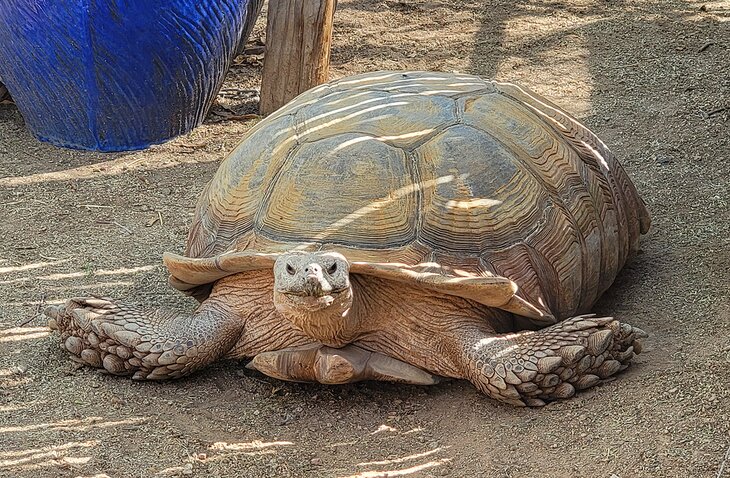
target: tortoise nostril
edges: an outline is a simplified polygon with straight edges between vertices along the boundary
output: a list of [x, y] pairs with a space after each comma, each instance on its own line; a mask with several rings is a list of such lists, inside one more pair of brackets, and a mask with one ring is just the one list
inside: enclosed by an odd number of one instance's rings
[[317, 274], [321, 272], [321, 268], [319, 265], [315, 264], [309, 264], [304, 268], [304, 272], [307, 274]]

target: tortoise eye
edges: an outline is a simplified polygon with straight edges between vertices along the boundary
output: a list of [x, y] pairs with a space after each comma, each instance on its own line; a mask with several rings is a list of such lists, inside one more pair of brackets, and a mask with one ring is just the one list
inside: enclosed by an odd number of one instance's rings
[[289, 275], [293, 275], [295, 274], [295, 270], [293, 266], [290, 264], [286, 264], [286, 270]]
[[330, 266], [329, 266], [327, 270], [328, 274], [332, 274], [336, 272], [337, 270], [337, 263], [335, 262]]

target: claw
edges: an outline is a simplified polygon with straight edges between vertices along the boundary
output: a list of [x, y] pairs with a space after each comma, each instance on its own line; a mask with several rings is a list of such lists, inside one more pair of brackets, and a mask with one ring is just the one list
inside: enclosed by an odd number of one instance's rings
[[618, 372], [622, 364], [616, 360], [607, 360], [596, 370], [596, 374], [601, 378], [606, 378], [613, 375]]
[[64, 346], [66, 350], [74, 355], [79, 356], [83, 350], [84, 346], [82, 341], [79, 337], [71, 336], [64, 341]]
[[524, 398], [523, 400], [526, 405], [532, 407], [540, 407], [545, 406], [546, 402], [540, 399], [536, 398]]
[[634, 354], [634, 348], [633, 346], [629, 346], [625, 351], [621, 352], [615, 352], [612, 354], [614, 358], [622, 363], [623, 363], [632, 358]]
[[575, 395], [576, 389], [569, 383], [563, 382], [554, 389], [552, 396], [560, 399], [565, 398], [569, 398]]
[[641, 329], [637, 327], [633, 327], [633, 329], [634, 333], [637, 338], [648, 338], [649, 336], [649, 334], [642, 329]]
[[599, 355], [603, 353], [608, 347], [614, 335], [611, 330], [602, 330], [591, 334], [588, 338], [588, 349], [592, 355]]
[[[59, 319], [60, 314], [60, 310], [59, 309], [63, 307], [61, 306], [55, 305], [47, 307], [44, 311], [44, 315], [45, 315], [50, 318], [49, 319], [54, 321], [54, 322]], [[54, 330], [56, 330], [55, 327]]]
[[586, 374], [581, 377], [572, 384], [577, 390], [581, 390], [592, 387], [597, 384], [601, 380], [598, 376], [591, 374]]
[[81, 353], [80, 357], [83, 362], [88, 365], [98, 368], [102, 367], [102, 360], [98, 352], [94, 350], [90, 349], [84, 349]]

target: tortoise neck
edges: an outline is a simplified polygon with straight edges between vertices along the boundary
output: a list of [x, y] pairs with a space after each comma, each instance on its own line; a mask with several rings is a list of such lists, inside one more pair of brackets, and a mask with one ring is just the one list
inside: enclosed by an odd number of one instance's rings
[[361, 295], [358, 291], [358, 284], [352, 282], [348, 288], [333, 296], [333, 300], [331, 304], [318, 310], [310, 310], [300, 307], [295, 307], [286, 304], [286, 299], [274, 291], [274, 300], [278, 311], [296, 327], [309, 336], [325, 345], [337, 348], [342, 347], [356, 340], [361, 332], [361, 313], [360, 309]]

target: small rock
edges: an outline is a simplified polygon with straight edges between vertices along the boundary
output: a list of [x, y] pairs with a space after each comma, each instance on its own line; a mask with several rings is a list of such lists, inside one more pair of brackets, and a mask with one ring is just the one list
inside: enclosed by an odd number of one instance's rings
[[320, 465], [321, 463], [321, 459], [317, 457], [311, 459], [311, 463], [314, 465]]
[[111, 402], [117, 405], [126, 405], [127, 402], [122, 398], [121, 397], [113, 396], [110, 399]]
[[669, 390], [670, 395], [671, 394], [673, 394], [677, 392], [679, 388], [675, 387]]
[[183, 466], [182, 473], [184, 475], [192, 475], [193, 471], [193, 465], [190, 463], [188, 463]]

